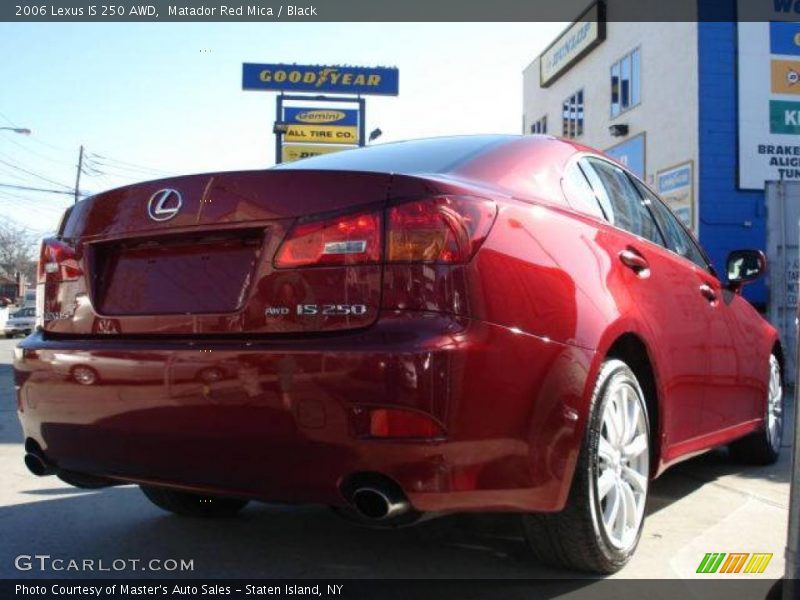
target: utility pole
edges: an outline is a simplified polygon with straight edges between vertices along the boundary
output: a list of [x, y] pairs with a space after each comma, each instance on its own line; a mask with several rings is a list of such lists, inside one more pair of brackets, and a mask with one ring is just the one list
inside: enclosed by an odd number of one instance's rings
[[74, 194], [74, 202], [77, 203], [79, 199], [79, 187], [83, 161], [84, 149], [83, 145], [80, 145], [79, 156], [77, 168], [76, 180]]

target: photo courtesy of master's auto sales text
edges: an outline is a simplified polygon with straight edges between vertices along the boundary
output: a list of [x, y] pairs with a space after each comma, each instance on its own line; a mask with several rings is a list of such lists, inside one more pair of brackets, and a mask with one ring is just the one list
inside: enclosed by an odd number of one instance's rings
[[800, 433], [798, 422], [800, 251], [800, 0], [310, 0], [298, 5], [275, 0], [151, 0], [104, 5], [91, 0], [16, 0], [0, 5], [0, 582], [0, 600], [266, 599], [275, 600], [800, 600]]

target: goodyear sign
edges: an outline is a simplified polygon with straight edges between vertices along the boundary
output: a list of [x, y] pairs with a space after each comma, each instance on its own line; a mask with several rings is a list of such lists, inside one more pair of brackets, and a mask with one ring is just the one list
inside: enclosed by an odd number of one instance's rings
[[605, 5], [601, 0], [592, 5], [558, 38], [542, 53], [539, 60], [540, 72], [540, 87], [547, 87], [605, 39]]
[[311, 144], [304, 144], [288, 143], [281, 146], [281, 162], [289, 162], [320, 155], [351, 149], [358, 146], [330, 146]]
[[242, 90], [284, 91], [338, 94], [383, 95], [399, 95], [399, 72], [397, 68], [375, 67], [363, 67], [281, 64], [265, 64], [243, 63]]

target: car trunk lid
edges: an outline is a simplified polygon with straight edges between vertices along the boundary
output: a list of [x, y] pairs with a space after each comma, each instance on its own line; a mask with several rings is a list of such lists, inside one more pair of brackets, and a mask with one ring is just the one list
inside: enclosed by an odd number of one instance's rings
[[44, 299], [44, 330], [55, 334], [164, 336], [169, 335], [289, 334], [343, 330], [367, 326], [376, 320], [381, 299], [381, 264], [350, 264], [301, 269], [276, 268], [273, 259], [287, 233], [297, 221], [324, 215], [383, 210], [392, 177], [386, 174], [287, 170], [219, 173], [181, 177], [138, 184], [99, 194], [76, 204], [61, 227], [61, 243], [74, 253], [75, 268], [66, 276], [60, 267], [39, 276]]

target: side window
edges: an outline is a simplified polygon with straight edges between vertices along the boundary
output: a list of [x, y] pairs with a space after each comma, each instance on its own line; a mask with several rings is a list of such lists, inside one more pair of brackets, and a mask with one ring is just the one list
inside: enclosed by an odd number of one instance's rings
[[565, 195], [570, 206], [576, 210], [597, 217], [610, 220], [610, 215], [605, 212], [600, 204], [596, 195], [577, 162], [572, 162], [564, 172], [564, 176], [562, 180], [562, 188]]
[[600, 199], [601, 205], [610, 207], [613, 213], [612, 223], [621, 228], [660, 245], [665, 245], [653, 218], [633, 183], [623, 170], [608, 162], [590, 158], [585, 161], [587, 166], [586, 173], [591, 184]]
[[647, 199], [649, 205], [666, 239], [666, 247], [702, 268], [707, 270], [709, 266], [701, 251], [693, 239], [678, 220], [661, 200], [653, 194], [650, 190], [640, 183], [636, 182], [637, 187], [640, 191], [643, 197]]

